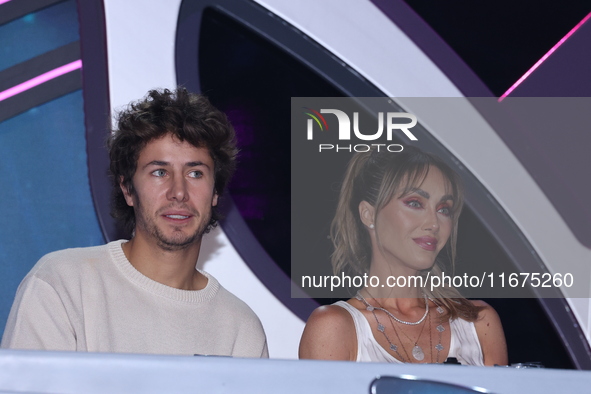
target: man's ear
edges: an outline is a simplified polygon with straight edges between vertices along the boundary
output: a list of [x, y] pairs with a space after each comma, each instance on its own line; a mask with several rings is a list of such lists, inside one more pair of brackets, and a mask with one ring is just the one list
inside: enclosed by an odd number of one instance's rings
[[212, 201], [212, 206], [217, 206], [218, 200], [218, 196], [217, 192], [214, 191], [214, 193]]
[[125, 186], [123, 180], [123, 176], [120, 176], [120, 180], [119, 185], [123, 193], [123, 195], [125, 199], [128, 206], [133, 207], [134, 203], [132, 195], [128, 187]]
[[359, 207], [359, 212], [360, 218], [362, 222], [365, 226], [369, 228], [373, 228], [375, 224], [374, 222], [375, 214], [375, 209], [371, 204], [364, 200], [360, 202]]

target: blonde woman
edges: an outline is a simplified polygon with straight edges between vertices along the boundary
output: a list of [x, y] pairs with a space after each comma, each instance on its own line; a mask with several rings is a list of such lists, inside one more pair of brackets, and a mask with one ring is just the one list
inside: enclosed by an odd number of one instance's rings
[[[408, 146], [401, 153], [371, 151], [356, 154], [348, 165], [331, 231], [335, 250], [331, 260], [336, 274], [377, 276], [383, 285], [388, 277], [405, 278], [440, 274], [443, 268], [438, 256], [446, 250], [453, 265], [455, 257], [458, 219], [463, 205], [463, 194], [459, 176], [439, 158]], [[455, 288], [441, 287], [431, 291], [423, 286], [381, 286], [361, 288], [353, 298], [316, 309], [309, 318], [300, 343], [300, 358], [403, 363], [440, 363], [453, 356], [462, 364], [477, 365], [507, 365], [507, 348], [501, 322], [495, 310], [484, 302], [464, 299]]]

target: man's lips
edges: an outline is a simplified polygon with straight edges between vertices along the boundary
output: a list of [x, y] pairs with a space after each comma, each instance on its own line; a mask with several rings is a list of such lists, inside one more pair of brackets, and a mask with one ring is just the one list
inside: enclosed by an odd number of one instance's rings
[[187, 219], [190, 217], [187, 215], [165, 215], [165, 217], [173, 219], [179, 219], [179, 220], [183, 219]]
[[185, 211], [167, 211], [162, 214], [162, 216], [166, 218], [177, 221], [190, 219], [190, 218], [194, 216], [191, 212]]
[[437, 239], [432, 237], [424, 236], [423, 237], [413, 238], [413, 241], [419, 245], [422, 248], [429, 251], [435, 251], [437, 248]]

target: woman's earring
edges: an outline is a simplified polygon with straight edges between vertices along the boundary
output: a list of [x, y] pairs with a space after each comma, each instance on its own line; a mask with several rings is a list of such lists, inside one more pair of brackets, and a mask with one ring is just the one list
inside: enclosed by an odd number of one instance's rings
[[375, 229], [373, 228], [375, 227], [373, 223], [369, 225], [370, 230], [371, 229]]

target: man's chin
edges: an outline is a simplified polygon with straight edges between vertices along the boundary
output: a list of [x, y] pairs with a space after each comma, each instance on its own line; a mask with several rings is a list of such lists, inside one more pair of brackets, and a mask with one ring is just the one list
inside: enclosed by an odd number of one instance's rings
[[179, 234], [168, 237], [158, 236], [158, 246], [164, 250], [169, 251], [175, 251], [182, 250], [186, 249], [190, 247], [200, 240], [202, 235], [201, 233], [197, 233], [190, 236], [183, 234]]

